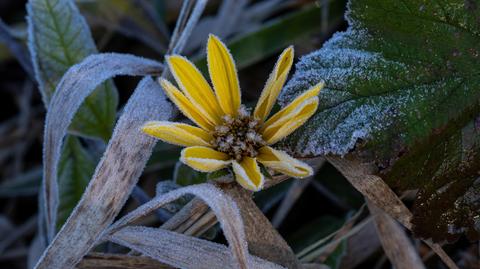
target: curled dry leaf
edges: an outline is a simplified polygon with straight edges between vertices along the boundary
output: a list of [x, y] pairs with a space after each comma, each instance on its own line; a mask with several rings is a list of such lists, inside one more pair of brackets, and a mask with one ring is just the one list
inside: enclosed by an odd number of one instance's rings
[[[362, 165], [355, 161], [349, 160], [345, 158], [335, 157], [329, 157], [328, 161], [332, 163], [336, 168], [340, 170], [351, 184], [367, 199], [399, 222], [408, 229], [412, 230], [411, 218], [412, 220], [412, 213], [403, 203], [391, 188], [379, 177], [372, 174], [371, 168], [367, 165]], [[449, 256], [445, 252], [439, 244], [428, 242], [430, 241], [425, 241], [449, 268], [458, 268]]]
[[250, 253], [267, 260], [291, 269], [301, 268], [301, 264], [288, 244], [273, 226], [253, 201], [252, 196], [250, 192], [235, 184], [228, 184], [221, 187], [234, 199], [240, 209], [245, 227], [246, 237]]
[[[218, 184], [217, 186], [230, 196], [236, 203], [239, 208], [244, 223], [247, 242], [250, 253], [261, 258], [288, 268], [299, 268], [300, 264], [293, 251], [252, 200], [251, 193], [234, 184]], [[210, 214], [207, 206], [199, 198], [195, 198], [178, 213], [161, 226], [161, 228], [196, 236], [200, 235], [203, 231], [216, 223], [215, 215]]]
[[43, 190], [45, 195], [47, 228], [50, 235], [54, 234], [55, 229], [58, 200], [58, 185], [57, 180], [58, 170], [58, 165], [60, 158], [63, 139], [67, 132], [67, 129], [76, 112], [82, 103], [96, 87], [104, 81], [112, 77], [119, 75], [139, 75], [158, 74], [162, 69], [163, 65], [157, 62], [139, 57], [129, 55], [110, 53], [89, 56], [79, 64], [70, 68], [59, 83], [51, 100], [47, 114], [46, 119], [44, 139], [44, 161]]
[[[373, 204], [401, 223], [402, 225], [411, 230], [412, 228], [411, 222], [412, 214], [408, 208], [403, 203], [397, 195], [393, 191], [380, 177], [373, 175], [371, 167], [346, 158], [336, 157], [329, 157], [328, 159], [336, 168], [340, 170], [351, 184]], [[450, 269], [458, 268], [451, 259], [438, 244], [425, 241]]]
[[[167, 120], [173, 112], [173, 108], [166, 100], [159, 86], [147, 77], [141, 83], [127, 104], [110, 140], [104, 156], [98, 165], [95, 173], [81, 200], [72, 214], [38, 262], [35, 268], [72, 268], [88, 251], [98, 239], [100, 235], [118, 213], [138, 179], [150, 155], [155, 143], [152, 139], [138, 134], [138, 125], [150, 119]], [[86, 58], [83, 63], [73, 67], [66, 73], [78, 71], [83, 66], [83, 73], [77, 74], [91, 86], [98, 85], [96, 81], [122, 74], [134, 75], [157, 74], [162, 70], [162, 64], [130, 55], [108, 54]], [[58, 194], [57, 190], [56, 173], [59, 151], [67, 123], [76, 109], [67, 108], [70, 118], [66, 121], [60, 121], [63, 125], [59, 132], [47, 129], [52, 127], [47, 116], [47, 125], [45, 133], [44, 155], [45, 168], [44, 193], [48, 196], [46, 200], [49, 223], [50, 231], [54, 231], [52, 221], [55, 217], [56, 198]], [[91, 91], [91, 87], [82, 90], [77, 88], [74, 92], [68, 91], [64, 97], [78, 106], [87, 94], [83, 91]], [[195, 16], [186, 15], [185, 10], [179, 17], [185, 16], [187, 24], [195, 24], [204, 8], [198, 8]], [[66, 74], [60, 83], [75, 82], [72, 86], [81, 87], [85, 81], [70, 79]], [[186, 32], [177, 26], [175, 30], [183, 39], [187, 40], [190, 32]], [[182, 48], [178, 46], [178, 40], [171, 40], [170, 48], [176, 48], [180, 53]], [[74, 238], [76, 243], [73, 247], [68, 245]], [[51, 111], [54, 105], [50, 105], [49, 114], [56, 114]], [[205, 3], [207, 1], [198, 1], [197, 6]], [[90, 68], [85, 69], [86, 63], [91, 64]], [[59, 110], [61, 116], [65, 111]], [[52, 115], [53, 119], [60, 116]], [[61, 103], [54, 106], [62, 106]]]
[[[155, 140], [141, 134], [139, 130], [141, 124], [151, 118], [162, 120], [170, 118], [172, 107], [165, 99], [160, 86], [148, 77], [142, 80], [125, 107], [124, 112], [120, 118], [104, 155], [98, 166], [92, 179], [78, 205], [42, 256], [35, 268], [73, 268], [88, 251], [92, 248], [102, 232], [113, 220], [125, 202], [136, 183], [146, 163], [155, 144]], [[98, 66], [91, 62], [96, 59], [101, 61], [104, 70], [106, 65], [113, 69], [103, 73], [105, 77], [107, 73], [115, 74], [114, 70], [122, 70], [127, 73], [121, 62], [115, 62], [120, 59], [114, 55], [104, 55], [98, 57], [92, 56], [87, 63], [92, 64], [90, 70]], [[142, 65], [142, 60], [136, 57], [128, 56], [134, 66]], [[158, 64], [144, 66], [143, 72], [158, 70]], [[78, 93], [78, 87], [83, 85], [78, 81], [74, 84]], [[55, 110], [54, 104], [55, 96], [49, 113]], [[85, 78], [88, 83], [95, 84], [92, 80]], [[109, 59], [118, 64], [109, 64]], [[58, 141], [50, 138], [50, 142]], [[138, 69], [131, 72], [139, 72]], [[47, 128], [52, 127], [47, 124]], [[50, 158], [52, 153], [48, 153]], [[49, 159], [50, 163], [54, 159]]]
[[247, 242], [241, 214], [235, 202], [227, 195], [222, 191], [211, 184], [205, 183], [186, 187], [169, 192], [164, 195], [155, 198], [128, 214], [112, 225], [106, 233], [107, 238], [121, 228], [129, 224], [168, 203], [173, 201], [186, 194], [194, 194], [203, 200], [211, 209], [215, 214], [221, 225], [225, 236], [229, 243], [232, 254], [234, 258], [235, 264], [241, 268], [247, 268], [250, 261], [250, 254], [248, 253]]
[[414, 247], [405, 233], [402, 227], [389, 216], [372, 203], [368, 202], [368, 206], [372, 215], [373, 213], [377, 232], [386, 254], [393, 266], [397, 269], [424, 269], [426, 268], [421, 259], [418, 252]]
[[172, 269], [172, 267], [161, 263], [156, 260], [150, 258], [145, 256], [135, 256], [124, 254], [109, 254], [94, 252], [95, 253], [90, 253], [77, 265], [77, 269], [110, 269], [114, 268], [131, 269]]
[[[166, 230], [146, 227], [125, 227], [112, 234], [109, 238], [112, 242], [126, 246], [147, 256], [155, 259], [163, 263], [168, 264], [176, 268], [195, 269], [212, 269], [237, 268], [236, 262], [232, 258], [231, 251], [227, 246]], [[250, 256], [250, 266], [241, 268], [247, 268], [278, 269], [285, 268], [254, 256]]]

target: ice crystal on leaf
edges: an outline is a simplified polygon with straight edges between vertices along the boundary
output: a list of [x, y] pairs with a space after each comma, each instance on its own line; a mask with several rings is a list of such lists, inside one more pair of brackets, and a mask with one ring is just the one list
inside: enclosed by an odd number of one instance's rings
[[[391, 186], [400, 189], [420, 189], [414, 208], [413, 224], [416, 234], [425, 238], [453, 241], [464, 231], [472, 239], [479, 238], [478, 216], [480, 212], [480, 197], [465, 199], [466, 194], [479, 193], [480, 185], [472, 183], [478, 176], [480, 157], [480, 128], [470, 127], [480, 113], [479, 68], [480, 14], [478, 8], [466, 1], [450, 1], [445, 3], [408, 0], [404, 1], [387, 1], [359, 0], [349, 2], [346, 17], [350, 27], [344, 32], [335, 34], [321, 49], [303, 57], [297, 65], [296, 73], [280, 95], [280, 104], [287, 103], [300, 93], [321, 80], [325, 80], [325, 87], [320, 94], [318, 111], [309, 121], [285, 141], [284, 148], [298, 156], [344, 156], [366, 164], [374, 164], [378, 174]], [[443, 187], [447, 190], [440, 193], [435, 191]]]

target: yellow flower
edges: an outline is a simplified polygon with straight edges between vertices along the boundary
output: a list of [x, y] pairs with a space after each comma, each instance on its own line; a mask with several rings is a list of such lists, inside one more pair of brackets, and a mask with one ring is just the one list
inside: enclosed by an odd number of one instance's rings
[[319, 101], [317, 95], [324, 84], [318, 84], [299, 96], [292, 102], [269, 118], [268, 117], [290, 70], [293, 60], [293, 48], [289, 47], [282, 52], [263, 90], [252, 115], [241, 103], [241, 94], [234, 60], [225, 45], [215, 35], [210, 35], [207, 46], [207, 58], [213, 90], [201, 73], [191, 62], [182, 56], [174, 55], [167, 58], [168, 65], [180, 89], [164, 79], [160, 79], [160, 83], [168, 96], [186, 117], [193, 121], [198, 127], [186, 124], [162, 121], [147, 122], [142, 129], [145, 133], [169, 143], [187, 147], [182, 150], [180, 160], [194, 169], [204, 172], [212, 172], [231, 165], [237, 182], [246, 189], [257, 191], [263, 188], [264, 177], [257, 162], [275, 171], [297, 178], [302, 178], [312, 175], [312, 168], [307, 164], [293, 158], [284, 152], [274, 149], [270, 146], [287, 136], [308, 120], [317, 109]]

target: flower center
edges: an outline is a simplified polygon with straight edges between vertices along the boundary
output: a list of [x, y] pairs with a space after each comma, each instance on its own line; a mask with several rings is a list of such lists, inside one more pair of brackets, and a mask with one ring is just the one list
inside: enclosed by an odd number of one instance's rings
[[265, 143], [259, 131], [261, 127], [259, 121], [253, 118], [243, 105], [239, 110], [239, 114], [235, 117], [228, 115], [223, 116], [221, 125], [216, 126], [213, 134], [214, 140], [211, 142], [217, 151], [223, 152], [227, 154], [237, 161], [241, 161], [244, 156], [255, 157], [258, 155], [258, 149], [266, 144]]

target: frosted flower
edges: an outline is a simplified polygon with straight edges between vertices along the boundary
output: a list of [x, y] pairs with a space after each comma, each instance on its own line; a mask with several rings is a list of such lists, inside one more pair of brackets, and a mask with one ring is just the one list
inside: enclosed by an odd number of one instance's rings
[[170, 69], [180, 89], [164, 79], [160, 79], [160, 83], [170, 99], [184, 115], [193, 121], [197, 126], [180, 123], [161, 121], [149, 121], [141, 128], [145, 133], [169, 143], [187, 147], [182, 150], [180, 160], [194, 169], [204, 172], [211, 172], [231, 166], [237, 182], [246, 189], [257, 191], [263, 188], [264, 176], [261, 172], [258, 162], [275, 171], [297, 178], [302, 178], [312, 175], [312, 169], [309, 165], [290, 156], [286, 153], [272, 148], [271, 145], [286, 137], [309, 119], [317, 109], [319, 100], [317, 96], [323, 85], [319, 84], [300, 95], [288, 105], [269, 118], [271, 110], [284, 84], [293, 61], [293, 48], [289, 47], [282, 52], [262, 92], [253, 114], [241, 105], [241, 94], [234, 60], [225, 45], [215, 35], [210, 35], [207, 46], [207, 58], [213, 90], [201, 73], [190, 61], [179, 55], [168, 56], [167, 61]]

